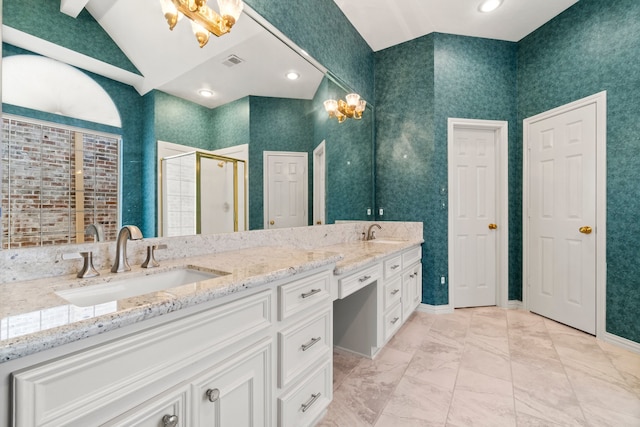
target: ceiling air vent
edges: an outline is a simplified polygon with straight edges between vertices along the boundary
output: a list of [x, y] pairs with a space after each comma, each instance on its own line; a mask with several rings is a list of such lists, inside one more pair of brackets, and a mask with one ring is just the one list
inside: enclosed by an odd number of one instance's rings
[[223, 64], [228, 67], [233, 67], [245, 61], [235, 55], [229, 55], [231, 56], [227, 57]]

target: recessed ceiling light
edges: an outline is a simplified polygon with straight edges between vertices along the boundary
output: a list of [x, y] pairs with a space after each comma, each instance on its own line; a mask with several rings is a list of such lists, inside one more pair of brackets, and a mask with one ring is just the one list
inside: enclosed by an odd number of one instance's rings
[[495, 10], [501, 5], [503, 0], [485, 0], [479, 5], [478, 10], [481, 12], [486, 13], [491, 12]]
[[211, 97], [215, 94], [214, 93], [212, 90], [208, 89], [200, 89], [199, 91], [198, 89], [198, 94], [203, 97]]
[[291, 71], [286, 74], [286, 77], [291, 80], [297, 80], [300, 76], [297, 72]]

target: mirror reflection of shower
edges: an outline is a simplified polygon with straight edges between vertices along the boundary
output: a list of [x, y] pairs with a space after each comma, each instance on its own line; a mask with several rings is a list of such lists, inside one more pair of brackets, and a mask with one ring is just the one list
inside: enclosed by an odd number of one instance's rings
[[246, 166], [243, 160], [196, 151], [185, 153], [161, 159], [161, 175], [162, 236], [171, 236], [220, 233], [248, 230], [246, 202], [247, 193], [246, 182]]

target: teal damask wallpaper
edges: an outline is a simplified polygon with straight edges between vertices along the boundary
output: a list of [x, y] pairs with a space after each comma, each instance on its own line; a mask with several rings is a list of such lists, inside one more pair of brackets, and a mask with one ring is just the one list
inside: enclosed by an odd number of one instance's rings
[[[447, 204], [447, 117], [505, 120], [509, 122], [511, 145], [515, 138], [516, 66], [516, 43], [434, 33], [375, 53], [376, 107], [376, 200], [378, 207], [384, 208], [385, 215], [379, 219], [424, 222], [423, 269], [423, 303], [438, 305], [448, 304], [448, 286], [440, 284], [440, 276], [448, 277]], [[517, 298], [521, 287], [518, 276], [512, 274], [510, 293]], [[511, 249], [514, 254], [519, 250], [518, 238], [511, 235]], [[509, 175], [517, 173], [518, 167], [512, 163]]]
[[[640, 248], [638, 215], [640, 211], [640, 157], [637, 152], [640, 145], [640, 64], [640, 2], [636, 0], [580, 0], [578, 3], [518, 43], [518, 123], [530, 116], [605, 90], [607, 94], [607, 309], [607, 331], [640, 343], [640, 270], [638, 259]], [[522, 130], [518, 129], [518, 150], [522, 144]]]

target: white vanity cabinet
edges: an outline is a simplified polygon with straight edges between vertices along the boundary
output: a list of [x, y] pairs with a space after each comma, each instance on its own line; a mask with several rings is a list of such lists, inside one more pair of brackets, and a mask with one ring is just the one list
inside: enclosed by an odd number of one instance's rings
[[382, 260], [374, 261], [354, 272], [338, 276], [337, 281], [338, 297], [334, 302], [334, 344], [338, 347], [371, 358], [389, 341], [420, 303], [422, 298], [422, 272], [421, 261], [422, 251], [421, 246], [414, 246], [389, 255]]
[[15, 371], [12, 376], [14, 427], [54, 426], [112, 426], [195, 427], [202, 426], [239, 427], [310, 426], [322, 415], [332, 397], [332, 306], [329, 292], [333, 265], [328, 265], [292, 279], [276, 281], [257, 290], [234, 295], [219, 302], [207, 303], [169, 321], [159, 321], [149, 327], [140, 326], [129, 334], [121, 334], [109, 340], [109, 333], [103, 334], [99, 344]]
[[280, 306], [277, 339], [278, 352], [277, 425], [281, 427], [305, 427], [313, 425], [324, 413], [332, 398], [332, 359], [333, 337], [333, 313], [330, 293], [332, 277], [331, 271], [324, 274], [317, 274], [279, 287], [278, 291]]

